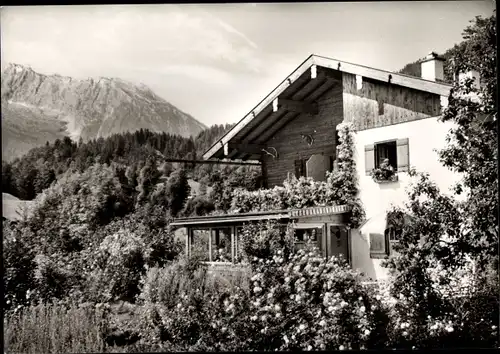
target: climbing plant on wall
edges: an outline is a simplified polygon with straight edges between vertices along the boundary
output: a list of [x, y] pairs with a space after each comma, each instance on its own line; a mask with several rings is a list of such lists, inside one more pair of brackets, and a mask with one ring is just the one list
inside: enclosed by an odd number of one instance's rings
[[338, 168], [333, 172], [328, 174], [327, 183], [334, 193], [333, 197], [338, 204], [350, 206], [352, 208], [351, 217], [348, 226], [352, 228], [357, 228], [363, 221], [365, 217], [365, 212], [361, 201], [359, 197], [358, 181], [358, 177], [356, 169], [355, 151], [354, 128], [352, 124], [343, 122], [337, 126], [339, 138], [339, 144], [337, 147], [337, 156]]

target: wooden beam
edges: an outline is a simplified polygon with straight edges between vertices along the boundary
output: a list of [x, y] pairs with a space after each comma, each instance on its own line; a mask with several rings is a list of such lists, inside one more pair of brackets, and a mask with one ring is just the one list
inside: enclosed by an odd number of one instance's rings
[[318, 107], [316, 103], [312, 103], [301, 101], [296, 101], [285, 99], [280, 98], [276, 98], [273, 102], [273, 112], [277, 112], [279, 108], [281, 108], [287, 111], [301, 113], [318, 114]]
[[176, 159], [161, 159], [165, 162], [181, 163], [202, 164], [210, 164], [231, 165], [250, 165], [259, 166], [260, 162], [256, 161], [252, 162], [251, 161], [245, 162], [232, 161], [212, 160], [196, 160]]
[[378, 69], [368, 67], [319, 56], [313, 56], [313, 63], [318, 66], [332, 69], [377, 80], [384, 82], [390, 82], [393, 84], [407, 87], [422, 91], [429, 92], [443, 96], [448, 96], [452, 85], [430, 81], [415, 77], [411, 77]]
[[253, 154], [260, 154], [265, 147], [265, 145], [256, 144], [236, 143], [229, 143], [229, 149], [237, 150], [239, 152]]
[[321, 80], [333, 82], [338, 82], [342, 80], [342, 71], [332, 70], [325, 68], [319, 67], [316, 77], [317, 80]]

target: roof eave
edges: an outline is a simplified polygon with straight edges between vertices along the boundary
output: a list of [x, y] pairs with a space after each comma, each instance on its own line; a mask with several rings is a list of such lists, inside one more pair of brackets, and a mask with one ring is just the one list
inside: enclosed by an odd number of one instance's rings
[[377, 80], [418, 90], [433, 93], [442, 96], [448, 96], [452, 86], [448, 84], [426, 80], [424, 79], [372, 68], [312, 54], [289, 75], [272, 91], [230, 130], [210, 147], [203, 155], [203, 159], [207, 160], [213, 158], [219, 151], [266, 107], [272, 103], [279, 95], [307, 70], [314, 65], [329, 69], [339, 70], [339, 71], [370, 78]]

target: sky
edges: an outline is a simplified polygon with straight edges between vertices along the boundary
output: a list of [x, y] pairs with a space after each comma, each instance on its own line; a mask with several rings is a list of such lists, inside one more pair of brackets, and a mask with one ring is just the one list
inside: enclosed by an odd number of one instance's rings
[[321, 3], [195, 4], [31, 6], [2, 7], [0, 11], [1, 61], [2, 71], [9, 62], [31, 66], [33, 70], [46, 74], [58, 74], [81, 79], [104, 77], [115, 77], [148, 86], [160, 96], [208, 126], [215, 124], [235, 123], [242, 118], [312, 53], [393, 72], [433, 51], [441, 53], [461, 41], [463, 30], [476, 15], [487, 17], [493, 13], [495, 2], [487, 1], [344, 2]]

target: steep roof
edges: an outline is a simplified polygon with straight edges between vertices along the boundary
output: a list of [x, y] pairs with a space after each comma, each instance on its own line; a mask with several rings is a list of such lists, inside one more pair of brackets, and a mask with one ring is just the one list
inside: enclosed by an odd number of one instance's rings
[[[284, 99], [301, 100], [307, 96], [309, 100], [314, 100], [333, 87], [336, 83], [328, 78], [336, 79], [340, 82], [342, 72], [357, 75], [379, 81], [410, 88], [443, 96], [448, 96], [452, 86], [446, 83], [430, 81], [420, 78], [368, 67], [312, 54], [301, 64], [229, 131], [208, 149], [203, 156], [204, 159], [217, 158], [246, 159], [257, 159], [260, 155], [260, 147], [288, 122], [299, 114], [293, 112], [273, 114], [273, 102], [277, 98]], [[245, 144], [245, 152], [238, 151], [238, 146]], [[224, 152], [228, 152], [228, 157]]]

